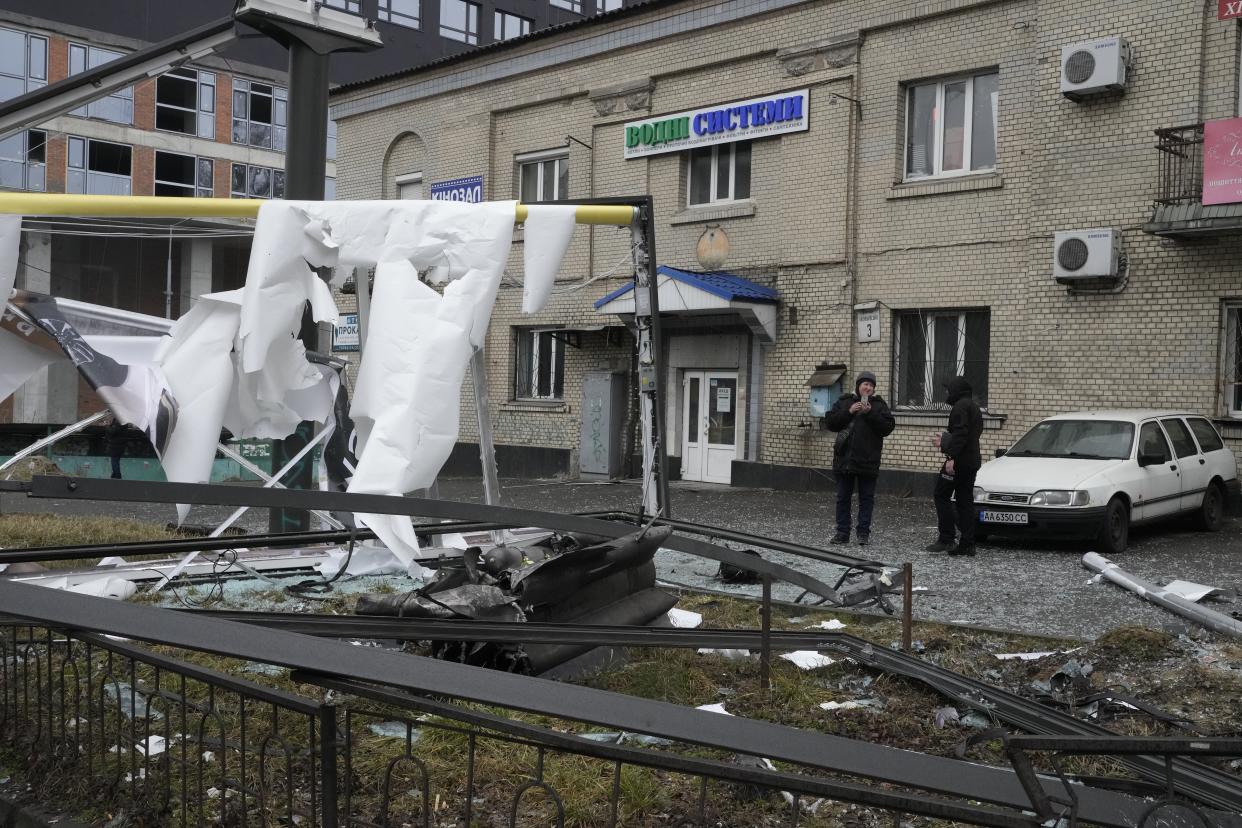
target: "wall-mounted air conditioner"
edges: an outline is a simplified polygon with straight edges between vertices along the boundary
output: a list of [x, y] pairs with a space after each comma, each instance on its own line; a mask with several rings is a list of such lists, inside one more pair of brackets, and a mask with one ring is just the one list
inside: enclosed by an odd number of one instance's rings
[[1107, 228], [1055, 232], [1053, 263], [1053, 276], [1058, 283], [1071, 284], [1085, 280], [1117, 279], [1120, 273], [1121, 245], [1121, 234], [1119, 230]]
[[1075, 101], [1085, 96], [1103, 92], [1124, 90], [1127, 82], [1127, 73], [1130, 62], [1130, 47], [1126, 40], [1120, 37], [1111, 37], [1066, 45], [1062, 50], [1060, 88], [1063, 95]]

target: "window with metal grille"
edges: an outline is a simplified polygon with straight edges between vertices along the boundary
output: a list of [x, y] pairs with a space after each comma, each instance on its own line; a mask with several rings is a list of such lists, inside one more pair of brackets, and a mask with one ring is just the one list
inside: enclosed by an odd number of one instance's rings
[[751, 141], [742, 141], [690, 150], [687, 155], [687, 184], [688, 204], [692, 206], [740, 201], [750, 199], [751, 165]]
[[582, 4], [581, 0], [549, 0], [550, 5], [569, 10], [576, 13], [581, 14], [582, 12]]
[[[100, 119], [127, 125], [133, 125], [134, 105], [134, 87], [130, 86], [112, 93], [105, 97], [92, 101], [85, 106], [72, 110], [71, 115]], [[73, 75], [94, 69], [122, 56], [121, 52], [86, 44], [70, 43], [68, 74]]]
[[562, 400], [564, 393], [564, 343], [554, 337], [554, 331], [545, 330], [515, 329], [517, 344], [515, 370], [515, 399]]
[[494, 14], [494, 38], [499, 41], [507, 40], [529, 34], [531, 30], [532, 21], [527, 18], [497, 10]]
[[564, 200], [568, 198], [568, 159], [567, 148], [520, 155], [516, 157], [519, 200], [525, 203], [540, 201]]
[[596, 7], [596, 13], [600, 14], [620, 9], [623, 5], [623, 0], [597, 0]]
[[987, 406], [990, 335], [990, 312], [986, 310], [916, 310], [895, 312], [894, 376], [896, 380], [895, 405], [910, 408], [944, 408], [946, 400], [945, 382], [956, 376], [965, 376], [972, 388], [974, 398], [982, 408]]
[[473, 45], [478, 45], [479, 25], [479, 5], [465, 0], [441, 0], [440, 7], [440, 35], [447, 38]]
[[420, 28], [420, 0], [379, 0], [378, 11], [379, 20], [406, 27], [416, 29]]
[[1222, 332], [1225, 338], [1222, 382], [1225, 413], [1230, 417], [1242, 418], [1242, 303], [1230, 303], [1225, 306], [1225, 322]]
[[216, 74], [209, 72], [180, 68], [169, 72], [159, 77], [156, 83], [156, 100], [155, 123], [157, 129], [192, 135], [210, 140], [215, 139]]
[[996, 139], [999, 75], [994, 72], [907, 86], [906, 93], [905, 180], [940, 176], [951, 176], [991, 170], [996, 166]]
[[287, 89], [281, 87], [234, 77], [233, 82], [232, 143], [273, 149], [284, 152], [286, 146], [287, 110]]
[[354, 14], [361, 14], [361, 4], [360, 0], [319, 0], [326, 6], [348, 12]]

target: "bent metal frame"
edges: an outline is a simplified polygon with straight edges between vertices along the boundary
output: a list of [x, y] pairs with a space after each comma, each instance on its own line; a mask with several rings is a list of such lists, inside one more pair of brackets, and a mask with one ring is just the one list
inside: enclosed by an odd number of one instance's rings
[[[575, 216], [578, 224], [623, 226], [631, 228], [636, 304], [634, 319], [638, 365], [644, 487], [640, 511], [652, 516], [671, 517], [668, 483], [665, 412], [666, 382], [655, 262], [653, 203], [650, 196], [628, 198], [594, 199], [578, 203]], [[30, 216], [119, 217], [136, 218], [256, 218], [264, 200], [20, 193], [0, 193], [0, 213]], [[479, 431], [485, 503], [499, 503], [499, 485], [486, 395], [478, 392], [486, 387], [485, 362], [481, 348], [475, 353], [471, 363]], [[365, 278], [357, 282], [363, 344], [369, 301], [369, 287]], [[518, 203], [515, 212], [515, 224], [526, 220], [527, 206]]]

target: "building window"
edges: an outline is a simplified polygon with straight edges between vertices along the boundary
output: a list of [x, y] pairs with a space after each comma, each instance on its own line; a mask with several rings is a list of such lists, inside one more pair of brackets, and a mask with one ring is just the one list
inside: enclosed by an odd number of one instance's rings
[[352, 14], [361, 14], [361, 4], [360, 0], [320, 0], [325, 6], [345, 11]]
[[1224, 405], [1227, 416], [1235, 418], [1242, 418], [1242, 303], [1231, 303], [1225, 307], [1225, 356], [1223, 364], [1223, 391]]
[[283, 171], [261, 166], [237, 163], [233, 163], [231, 171], [231, 196], [245, 198], [285, 198], [285, 175]]
[[336, 200], [336, 179], [333, 177], [325, 177], [324, 196], [324, 200]]
[[515, 398], [522, 399], [561, 400], [564, 394], [564, 343], [554, 337], [554, 331], [540, 330], [517, 330], [517, 356], [515, 382]]
[[48, 44], [46, 38], [7, 28], [0, 28], [0, 100], [9, 100], [46, 85]]
[[0, 188], [17, 189], [43, 192], [46, 184], [46, 133], [42, 130], [29, 130], [0, 139]]
[[419, 200], [424, 198], [424, 180], [422, 172], [418, 171], [397, 177], [395, 181], [396, 187], [396, 197], [401, 200]]
[[749, 199], [751, 174], [751, 142], [743, 141], [689, 150], [687, 166], [687, 182], [688, 204], [693, 206], [729, 202]]
[[157, 129], [191, 135], [210, 140], [215, 139], [215, 113], [216, 77], [214, 73], [197, 71], [192, 69], [175, 69], [159, 77], [156, 84], [156, 101], [155, 124]]
[[233, 114], [232, 143], [268, 148], [284, 152], [286, 144], [287, 110], [287, 92], [285, 88], [234, 77], [233, 84]]
[[919, 310], [896, 312], [894, 328], [896, 333], [894, 375], [897, 379], [896, 403], [906, 407], [943, 407], [946, 401], [945, 382], [956, 376], [965, 376], [972, 388], [975, 400], [983, 407], [987, 406], [990, 323], [990, 312], [986, 310]]
[[108, 195], [130, 195], [132, 186], [132, 148], [127, 145], [69, 136], [67, 144], [68, 154], [66, 192]]
[[907, 87], [905, 174], [906, 180], [940, 176], [958, 175], [995, 169], [996, 163], [996, 127], [998, 92], [998, 73], [985, 74], [914, 85]]
[[214, 190], [214, 165], [211, 159], [173, 153], [159, 151], [155, 152], [154, 186], [155, 196], [212, 197]]
[[420, 0], [379, 0], [378, 13], [379, 20], [414, 29], [420, 28]]
[[327, 128], [326, 155], [326, 159], [333, 160], [336, 158], [337, 150], [337, 125], [335, 121], [329, 120]]
[[566, 9], [579, 14], [582, 14], [582, 4], [581, 0], [549, 0], [550, 5]]
[[[71, 112], [75, 116], [95, 118], [132, 126], [134, 108], [133, 87], [131, 86], [89, 103]], [[94, 46], [72, 43], [69, 47], [69, 75], [75, 75], [96, 68], [110, 61], [122, 57], [123, 53]]]
[[526, 203], [545, 201], [564, 200], [568, 198], [568, 156], [565, 148], [544, 152], [527, 154], [517, 157], [518, 173], [518, 192], [520, 201]]
[[531, 31], [532, 21], [527, 18], [497, 10], [494, 14], [494, 38], [499, 41], [507, 40], [529, 34]]
[[447, 38], [474, 45], [478, 45], [479, 23], [479, 5], [465, 0], [441, 0], [440, 35]]
[[620, 9], [623, 5], [623, 0], [597, 0], [596, 9], [596, 13], [600, 14]]

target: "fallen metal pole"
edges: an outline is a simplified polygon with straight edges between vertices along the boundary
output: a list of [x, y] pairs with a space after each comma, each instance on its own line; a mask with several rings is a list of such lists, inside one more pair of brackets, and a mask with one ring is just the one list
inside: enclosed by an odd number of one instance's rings
[[[149, 502], [255, 506], [267, 508], [303, 508], [465, 520], [490, 520], [500, 525], [513, 527], [536, 526], [550, 529], [618, 538], [633, 531], [631, 527], [612, 522], [559, 513], [431, 499], [305, 490], [268, 489], [231, 485], [186, 484], [37, 476], [28, 484], [5, 484], [0, 490], [24, 491], [35, 497], [134, 502]], [[844, 600], [836, 590], [819, 580], [789, 567], [735, 550], [698, 540], [673, 536], [665, 543], [665, 547], [736, 566], [744, 570], [765, 573], [818, 595], [836, 605], [842, 605]]]
[[[879, 572], [893, 565], [882, 562], [852, 557], [830, 550], [689, 521], [658, 517], [653, 524], [668, 526], [681, 532], [687, 532], [718, 540], [742, 543], [835, 564], [851, 569], [864, 571]], [[582, 516], [610, 520], [628, 520], [632, 522], [643, 522], [636, 513], [612, 511], [578, 513]]]
[[1236, 637], [1242, 637], [1242, 622], [1229, 616], [1199, 605], [1152, 583], [1132, 575], [1097, 553], [1089, 552], [1083, 556], [1082, 562], [1085, 567], [1100, 574], [1109, 581], [1128, 590], [1153, 603], [1216, 632]]
[[291, 677], [295, 681], [316, 685], [393, 707], [413, 709], [565, 751], [625, 764], [648, 767], [684, 774], [697, 774], [748, 785], [762, 785], [774, 790], [785, 790], [873, 807], [987, 826], [1020, 826], [1035, 828], [1040, 822], [1031, 817], [974, 804], [953, 802], [871, 786], [696, 757], [588, 740], [578, 735], [541, 727], [423, 697], [372, 686], [359, 681], [327, 679], [319, 676], [295, 672]]
[[[675, 629], [538, 622], [530, 623], [314, 615], [206, 610], [184, 610], [192, 613], [290, 630], [316, 636], [408, 640], [453, 640], [551, 644], [556, 643], [607, 646], [733, 649], [759, 650], [767, 639], [776, 650], [832, 650], [843, 654], [866, 666], [922, 682], [959, 704], [976, 707], [1004, 722], [1035, 733], [1050, 734], [1038, 737], [1075, 744], [1098, 744], [1123, 739], [1112, 732], [1027, 699], [910, 656], [870, 645], [867, 641], [845, 633], [821, 631], [772, 631], [766, 635], [760, 630]], [[1171, 764], [1172, 777], [1179, 792], [1213, 806], [1237, 810], [1242, 807], [1242, 786], [1235, 778], [1204, 764], [1177, 758]], [[1117, 761], [1151, 782], [1163, 783], [1171, 768], [1154, 757], [1162, 751], [1118, 750], [1117, 754], [1141, 754]], [[1159, 740], [1143, 740], [1158, 747]]]
[[912, 606], [913, 600], [912, 577], [912, 562], [906, 562], [903, 567], [905, 575], [903, 585], [902, 640], [902, 651], [909, 653], [912, 647], [912, 631], [913, 619]]
[[[405, 689], [422, 694], [442, 695], [565, 719], [583, 721], [781, 761], [1023, 809], [1031, 808], [1031, 799], [1013, 770], [933, 756], [740, 717], [728, 716], [591, 688], [335, 642], [311, 639], [297, 634], [193, 616], [160, 609], [0, 581], [0, 604], [6, 614], [61, 630], [82, 629], [226, 656], [273, 664], [307, 672]], [[1086, 786], [1075, 786], [1080, 818], [1107, 826], [1130, 828], [1139, 823], [1146, 806], [1142, 799]], [[1051, 794], [1062, 788], [1055, 779], [1040, 780]], [[1220, 824], [1242, 826], [1242, 816]]]

